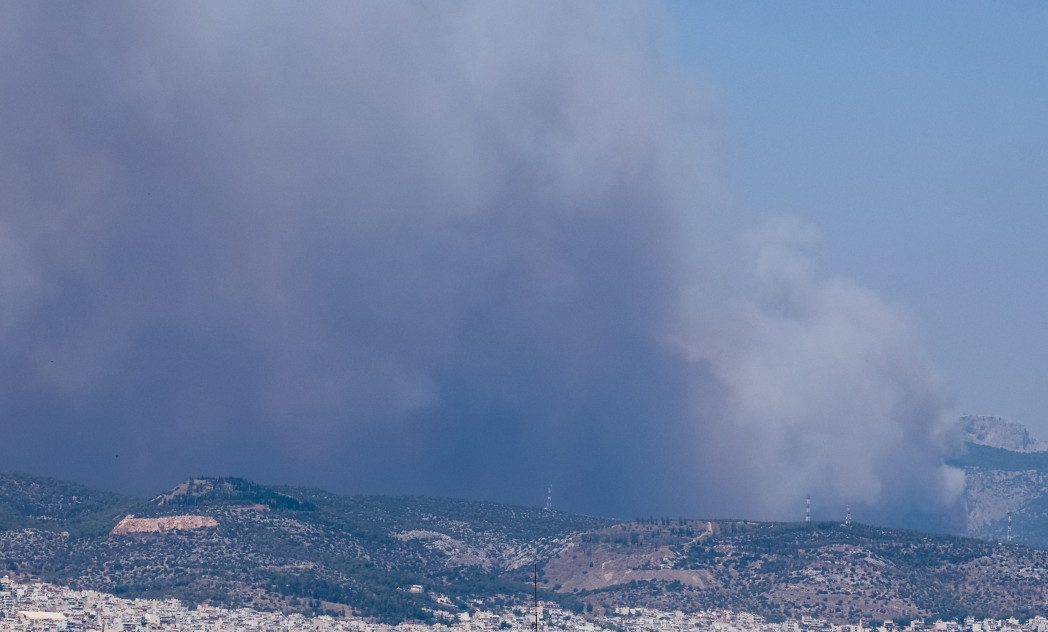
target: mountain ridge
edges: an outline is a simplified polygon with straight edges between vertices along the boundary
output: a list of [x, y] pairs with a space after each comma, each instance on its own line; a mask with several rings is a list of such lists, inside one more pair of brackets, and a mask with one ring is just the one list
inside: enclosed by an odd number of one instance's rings
[[[176, 597], [189, 602], [315, 613], [353, 611], [382, 621], [431, 620], [438, 611], [457, 613], [483, 604], [500, 607], [528, 604], [534, 563], [538, 565], [541, 597], [578, 612], [601, 611], [621, 605], [697, 610], [718, 604], [778, 619], [807, 615], [836, 620], [973, 615], [1028, 616], [1048, 601], [1048, 551], [962, 538], [856, 524], [671, 519], [619, 521], [491, 502], [425, 497], [340, 496], [322, 490], [262, 485], [244, 479], [199, 476], [149, 500], [129, 499], [50, 479], [0, 475], [0, 505], [30, 512], [12, 521], [0, 514], [0, 567], [16, 575], [136, 597]], [[209, 520], [202, 528], [113, 532], [114, 526], [128, 515], [144, 520], [193, 516]]]
[[1036, 440], [1023, 424], [1004, 417], [989, 415], [967, 415], [961, 417], [958, 422], [962, 435], [967, 443], [1008, 450], [1014, 452], [1029, 453], [1048, 452], [1048, 441]]

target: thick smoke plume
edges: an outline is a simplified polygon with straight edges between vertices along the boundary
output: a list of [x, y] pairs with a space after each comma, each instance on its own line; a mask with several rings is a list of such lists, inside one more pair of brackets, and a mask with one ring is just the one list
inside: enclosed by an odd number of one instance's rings
[[3, 469], [26, 469], [146, 493], [195, 473], [226, 473], [354, 491], [450, 494], [539, 503], [549, 480], [562, 508], [624, 516], [659, 513], [797, 518], [807, 492], [823, 517], [837, 517], [846, 502], [873, 518], [912, 523], [946, 515], [957, 483], [942, 463], [941, 396], [903, 312], [869, 291], [812, 267], [813, 229], [788, 218], [759, 223], [726, 206], [715, 176], [719, 141], [702, 90], [666, 68], [656, 52], [661, 21], [598, 5], [354, 3], [312, 4], [185, 3], [70, 5], [6, 3], [0, 11], [0, 184], [0, 346]]

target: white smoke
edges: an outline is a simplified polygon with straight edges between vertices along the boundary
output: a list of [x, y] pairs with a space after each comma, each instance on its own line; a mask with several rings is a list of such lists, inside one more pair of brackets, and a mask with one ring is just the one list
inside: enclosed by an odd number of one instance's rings
[[[95, 11], [8, 4], [0, 8], [5, 56], [22, 60], [0, 70], [0, 244], [0, 316], [7, 452], [12, 466], [142, 485], [216, 469], [343, 488], [481, 495], [525, 501], [552, 476], [568, 507], [600, 512], [726, 512], [786, 518], [805, 492], [901, 516], [910, 502], [950, 503], [955, 493], [941, 464], [942, 396], [905, 312], [852, 282], [819, 273], [808, 260], [816, 233], [798, 221], [775, 221], [749, 235], [747, 217], [724, 206], [716, 168], [719, 142], [701, 85], [664, 67], [652, 44], [666, 24], [626, 8], [505, 3], [267, 6], [225, 3], [108, 7]], [[70, 436], [67, 458], [55, 458], [52, 436]]]
[[828, 516], [837, 516], [846, 504], [875, 507], [915, 497], [945, 512], [961, 492], [957, 471], [942, 464], [945, 437], [952, 425], [945, 413], [942, 385], [923, 355], [914, 323], [904, 310], [844, 278], [825, 275], [815, 268], [811, 253], [820, 240], [817, 229], [794, 218], [775, 218], [743, 238], [738, 292], [711, 318], [699, 304], [682, 341], [689, 358], [710, 367], [727, 390], [725, 422], [712, 434], [729, 455], [745, 455], [741, 509], [756, 508], [765, 518], [795, 517], [806, 493], [814, 494]]

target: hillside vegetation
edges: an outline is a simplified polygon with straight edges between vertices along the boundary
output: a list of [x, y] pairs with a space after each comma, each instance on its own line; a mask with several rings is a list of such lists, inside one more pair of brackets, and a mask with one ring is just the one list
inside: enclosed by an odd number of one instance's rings
[[[541, 596], [581, 612], [623, 605], [674, 609], [735, 608], [775, 618], [810, 615], [843, 620], [975, 615], [1024, 616], [1043, 614], [1048, 600], [1048, 552], [981, 541], [857, 525], [668, 520], [621, 522], [496, 503], [423, 497], [340, 496], [319, 490], [266, 486], [236, 478], [195, 478], [145, 502], [48, 479], [0, 475], [0, 564], [9, 573], [77, 587], [103, 590], [124, 596], [175, 597], [188, 601], [290, 611], [343, 613], [350, 611], [385, 621], [422, 620], [484, 606], [524, 605], [530, 600], [532, 563], [540, 564]], [[135, 525], [157, 525], [157, 529], [112, 529], [131, 514]]]
[[[189, 601], [307, 612], [343, 612], [346, 608], [387, 621], [430, 618], [435, 610], [458, 611], [472, 599], [500, 602], [525, 599], [530, 592], [528, 581], [531, 561], [551, 556], [573, 534], [611, 523], [606, 520], [487, 502], [430, 498], [344, 497], [317, 490], [266, 487], [243, 479], [197, 477], [147, 502], [106, 494], [89, 495], [83, 488], [57, 481], [7, 475], [0, 489], [12, 491], [0, 506], [11, 507], [0, 526], [0, 563], [9, 571], [79, 588], [99, 589], [126, 596], [177, 597]], [[187, 515], [206, 516], [218, 523], [214, 528], [112, 534], [111, 530], [129, 513], [140, 519]], [[413, 583], [425, 586], [424, 595], [407, 591]], [[577, 606], [571, 596], [549, 596]]]
[[908, 620], [916, 617], [999, 616], [1029, 616], [1043, 612], [1048, 594], [1048, 552], [1016, 546], [999, 546], [983, 541], [860, 525], [671, 520], [622, 524], [580, 535], [544, 568], [546, 585], [569, 592], [597, 609], [629, 604], [675, 609], [729, 608], [753, 612], [775, 619], [810, 615], [841, 622], [868, 619]]
[[108, 532], [138, 501], [110, 493], [94, 490], [78, 484], [54, 479], [17, 474], [0, 474], [0, 530], [32, 528], [56, 531], [67, 531], [75, 535], [94, 535]]

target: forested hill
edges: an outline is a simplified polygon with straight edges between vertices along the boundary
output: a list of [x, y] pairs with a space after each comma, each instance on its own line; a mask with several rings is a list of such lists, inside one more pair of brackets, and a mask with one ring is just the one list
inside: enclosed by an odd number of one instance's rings
[[528, 604], [534, 562], [539, 564], [541, 596], [582, 612], [622, 605], [650, 605], [672, 609], [737, 608], [776, 618], [808, 614], [838, 620], [948, 616], [967, 614], [1001, 616], [1041, 614], [1048, 599], [1048, 551], [861, 525], [756, 523], [739, 521], [661, 520], [622, 522], [497, 503], [423, 497], [341, 496], [318, 490], [263, 485], [237, 478], [195, 478], [147, 500], [128, 498], [54, 480], [15, 475], [0, 476], [0, 565], [13, 575], [129, 596], [175, 597], [188, 601], [337, 614], [350, 611], [385, 621], [428, 620], [445, 613]]
[[[532, 561], [550, 557], [574, 534], [612, 524], [610, 520], [489, 502], [422, 497], [342, 496], [318, 490], [267, 486], [236, 478], [198, 478], [184, 482], [150, 500], [138, 500], [90, 490], [64, 481], [5, 474], [0, 479], [0, 556], [0, 563], [10, 572], [75, 587], [98, 589], [129, 596], [176, 597], [192, 601], [314, 612], [352, 610], [384, 620], [427, 619], [434, 609], [458, 610], [472, 598], [511, 601], [529, 593]], [[581, 607], [566, 596], [553, 596], [576, 608]], [[409, 591], [411, 585], [425, 586], [423, 595]]]
[[772, 619], [813, 616], [839, 622], [865, 620], [908, 620], [916, 617], [1011, 616], [1045, 614], [1048, 597], [1048, 551], [970, 539], [858, 524], [822, 523], [763, 523], [740, 521], [661, 521], [619, 524], [581, 534], [544, 568], [549, 585], [600, 607], [628, 604], [683, 610], [726, 608], [759, 613]]

